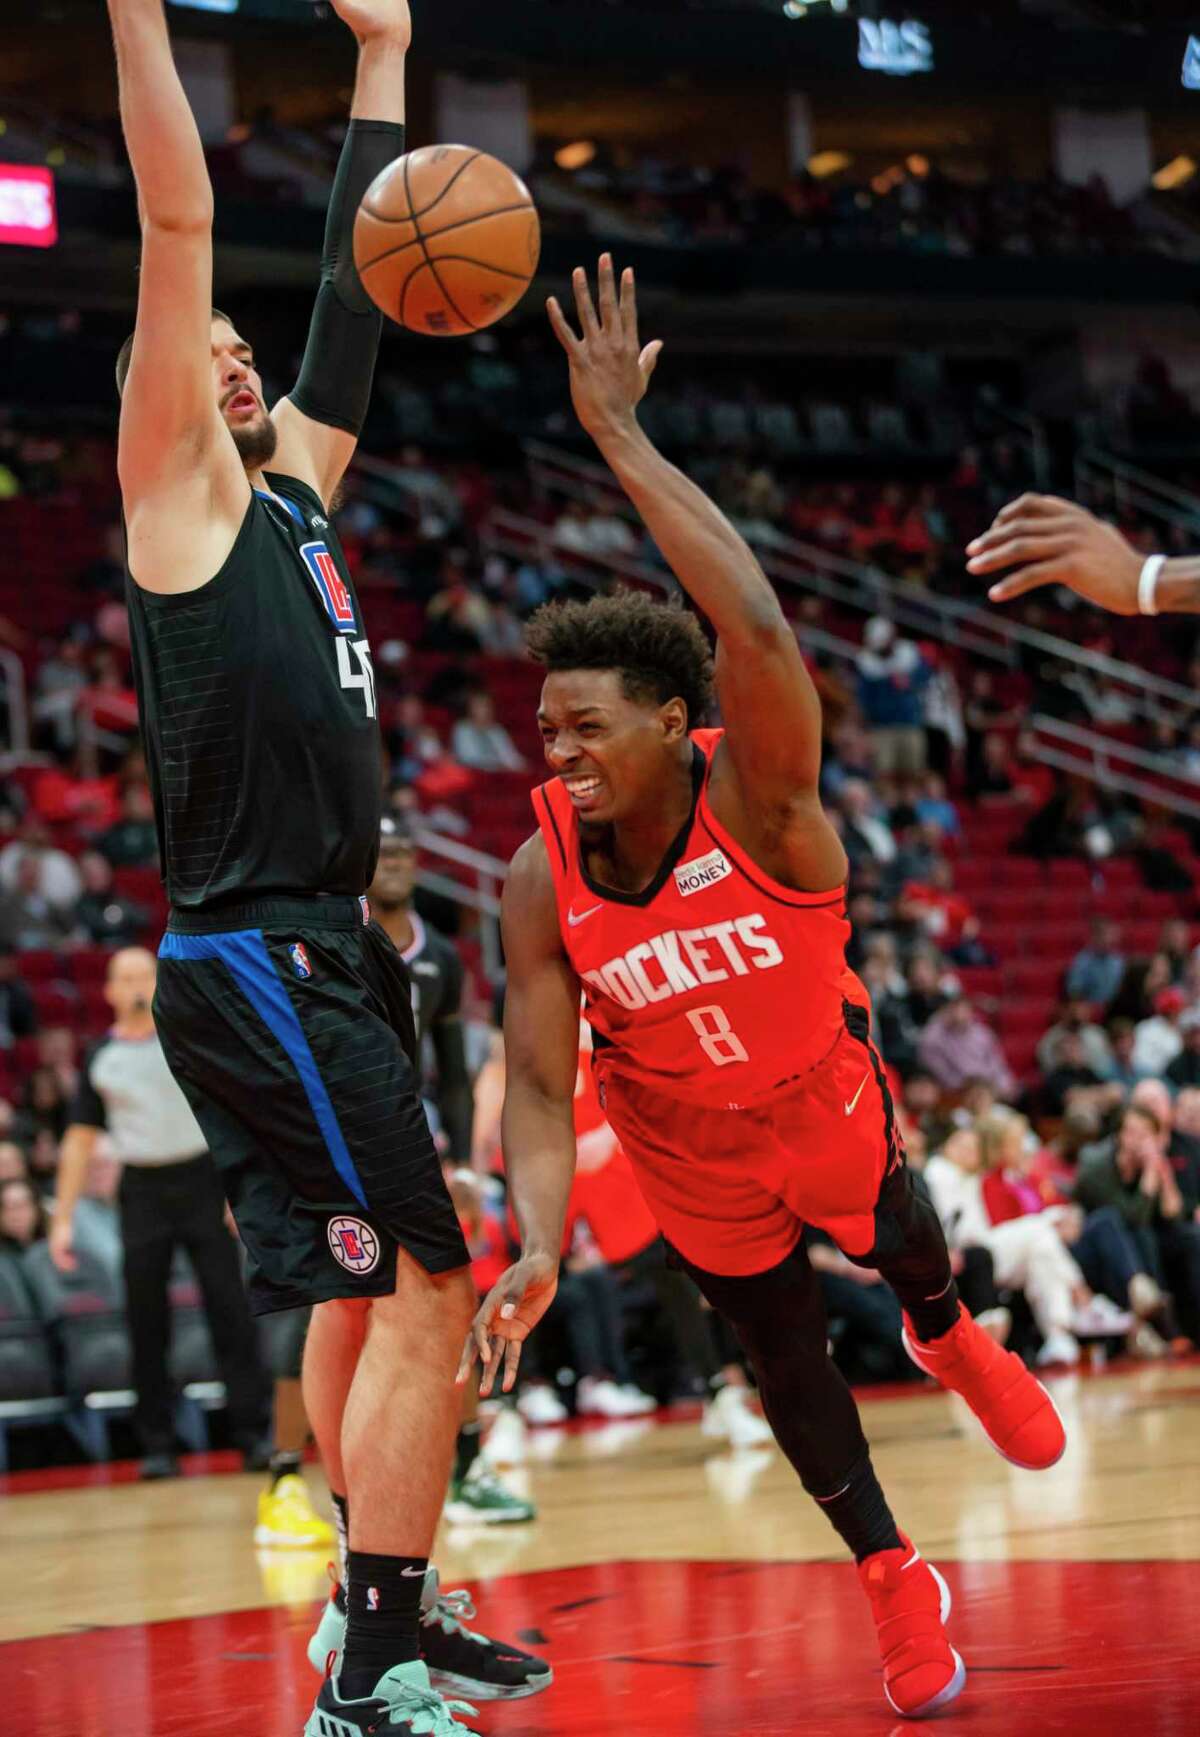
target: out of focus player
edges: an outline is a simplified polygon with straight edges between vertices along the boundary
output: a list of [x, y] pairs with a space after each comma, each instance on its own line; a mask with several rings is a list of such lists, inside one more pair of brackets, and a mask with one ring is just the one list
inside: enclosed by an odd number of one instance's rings
[[714, 665], [696, 617], [633, 593], [546, 607], [530, 622], [529, 647], [547, 670], [538, 718], [553, 779], [534, 794], [539, 830], [515, 856], [502, 907], [507, 961], [505, 1159], [524, 1252], [480, 1308], [464, 1361], [482, 1357], [486, 1391], [500, 1369], [513, 1382], [523, 1340], [552, 1300], [575, 1151], [573, 1108], [581, 985], [604, 1107], [677, 1260], [740, 1334], [778, 1442], [853, 1554], [878, 1627], [887, 1697], [897, 1712], [920, 1717], [954, 1699], [966, 1673], [944, 1630], [949, 1590], [897, 1526], [876, 1478], [853, 1398], [828, 1356], [821, 1295], [801, 1238], [806, 1222], [825, 1229], [853, 1261], [880, 1270], [902, 1300], [910, 1355], [971, 1405], [995, 1447], [1019, 1466], [1048, 1467], [1063, 1453], [1065, 1434], [1050, 1398], [1019, 1361], [982, 1332], [960, 1306], [939, 1221], [911, 1185], [882, 1067], [868, 1040], [867, 996], [844, 962], [846, 857], [819, 803], [820, 706], [791, 628], [750, 550], [712, 503], [652, 447], [635, 417], [661, 345], [640, 346], [632, 272], [617, 286], [608, 256], [600, 262], [598, 311], [582, 270], [574, 276], [579, 336], [552, 299], [550, 318], [569, 359], [573, 405], [683, 587], [717, 632], [715, 678], [725, 729], [701, 729]]

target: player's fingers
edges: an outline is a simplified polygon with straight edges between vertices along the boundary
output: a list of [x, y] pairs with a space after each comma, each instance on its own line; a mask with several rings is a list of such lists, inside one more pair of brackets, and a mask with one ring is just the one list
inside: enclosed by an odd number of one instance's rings
[[1029, 564], [1065, 556], [1070, 550], [1069, 538], [1061, 532], [1034, 534], [1029, 527], [1023, 527], [1018, 533], [992, 542], [973, 555], [967, 564], [968, 571], [974, 575], [983, 575], [1000, 571], [1006, 567]]
[[579, 341], [566, 319], [556, 296], [550, 296], [547, 300], [546, 307], [552, 328], [567, 354], [573, 357], [579, 348]]
[[618, 323], [618, 315], [616, 287], [612, 257], [610, 253], [606, 252], [600, 256], [598, 268], [598, 295], [600, 316], [602, 328], [606, 333], [615, 333]]
[[515, 1384], [522, 1352], [522, 1344], [520, 1340], [513, 1339], [508, 1341], [505, 1352], [502, 1390], [505, 1394], [511, 1392]]
[[620, 314], [625, 337], [631, 348], [638, 349], [638, 312], [637, 308], [635, 276], [633, 268], [626, 268], [622, 273], [620, 289]]
[[1026, 493], [1008, 503], [997, 512], [995, 524], [1005, 524], [1015, 518], [1057, 516], [1073, 504], [1057, 497], [1031, 493]]
[[1054, 517], [1041, 517], [1033, 515], [1015, 516], [1004, 523], [996, 522], [986, 531], [967, 545], [967, 554], [973, 557], [985, 554], [1019, 539], [1035, 539], [1051, 537], [1068, 537], [1078, 532], [1076, 520], [1061, 514]]
[[486, 1354], [483, 1359], [483, 1366], [479, 1390], [481, 1397], [487, 1397], [491, 1394], [496, 1376], [502, 1365], [502, 1340], [496, 1339], [489, 1342]]
[[648, 383], [654, 371], [664, 346], [662, 340], [653, 340], [643, 349], [639, 358], [639, 367], [644, 380]]
[[456, 1375], [456, 1385], [461, 1387], [466, 1384], [478, 1355], [478, 1349], [472, 1332], [467, 1334]]
[[573, 288], [581, 327], [586, 340], [598, 335], [600, 329], [586, 273], [582, 267], [577, 267], [573, 274]]
[[1009, 602], [1027, 593], [1051, 584], [1065, 582], [1065, 562], [1050, 560], [1028, 567], [991, 587], [988, 593], [989, 599], [996, 603]]

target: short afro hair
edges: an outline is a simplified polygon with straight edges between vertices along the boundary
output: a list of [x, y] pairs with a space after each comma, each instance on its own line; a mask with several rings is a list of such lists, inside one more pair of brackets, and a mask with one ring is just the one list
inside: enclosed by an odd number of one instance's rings
[[[125, 341], [119, 351], [115, 367], [115, 373], [118, 396], [122, 398], [131, 362], [135, 336], [137, 334], [131, 334]], [[214, 306], [211, 310], [211, 321], [221, 321], [233, 325], [232, 319]]]
[[712, 699], [713, 659], [707, 638], [696, 616], [683, 605], [656, 602], [640, 591], [623, 589], [586, 600], [547, 603], [537, 610], [526, 625], [526, 643], [531, 656], [550, 673], [580, 669], [611, 670], [619, 674], [625, 695], [632, 701], [660, 705], [679, 697], [686, 705], [689, 728], [702, 724]]

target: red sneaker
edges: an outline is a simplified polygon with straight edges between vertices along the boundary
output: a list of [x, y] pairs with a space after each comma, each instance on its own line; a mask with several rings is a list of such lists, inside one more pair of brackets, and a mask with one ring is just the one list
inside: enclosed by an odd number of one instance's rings
[[970, 1316], [960, 1302], [959, 1321], [949, 1333], [932, 1342], [920, 1342], [906, 1314], [902, 1338], [907, 1353], [917, 1366], [946, 1388], [962, 1396], [981, 1423], [993, 1447], [1011, 1463], [1025, 1469], [1045, 1469], [1058, 1462], [1066, 1448], [1065, 1428], [1050, 1395], [1016, 1355], [1001, 1348]]
[[923, 1560], [911, 1542], [901, 1533], [903, 1547], [874, 1553], [858, 1565], [859, 1578], [871, 1604], [878, 1632], [887, 1700], [896, 1712], [908, 1718], [923, 1718], [956, 1699], [966, 1682], [966, 1666], [947, 1638], [943, 1628], [951, 1607], [950, 1591], [941, 1575]]

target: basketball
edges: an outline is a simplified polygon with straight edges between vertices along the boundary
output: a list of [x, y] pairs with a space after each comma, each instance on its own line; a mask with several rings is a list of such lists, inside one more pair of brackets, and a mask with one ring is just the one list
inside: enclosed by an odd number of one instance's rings
[[384, 314], [413, 332], [442, 337], [463, 335], [489, 326], [509, 312], [523, 296], [536, 269], [540, 253], [540, 223], [529, 189], [509, 167], [486, 153], [459, 144], [422, 147], [395, 160], [376, 177], [361, 201], [354, 228], [354, 258], [364, 288]]

